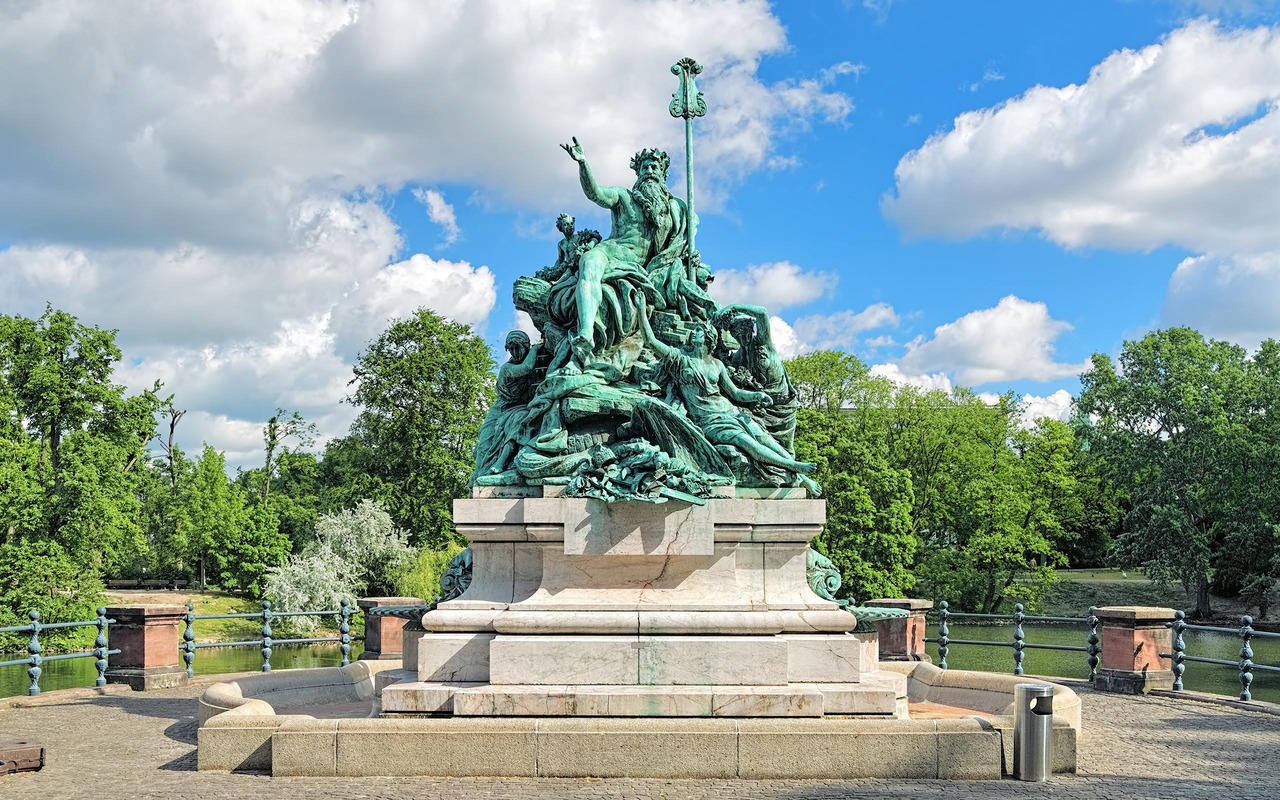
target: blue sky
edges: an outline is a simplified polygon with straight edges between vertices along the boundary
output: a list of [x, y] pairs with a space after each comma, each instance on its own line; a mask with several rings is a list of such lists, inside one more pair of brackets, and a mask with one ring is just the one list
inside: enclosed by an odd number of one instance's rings
[[573, 165], [557, 145], [576, 134], [602, 180], [629, 184], [628, 154], [658, 144], [683, 161], [682, 125], [665, 111], [676, 81], [666, 68], [685, 54], [701, 60], [708, 114], [695, 129], [699, 251], [718, 274], [714, 290], [723, 301], [758, 301], [774, 311], [775, 335], [787, 355], [830, 346], [848, 350], [896, 381], [1025, 395], [1029, 413], [1064, 414], [1083, 362], [1155, 327], [1183, 324], [1251, 347], [1280, 328], [1280, 16], [1277, 2], [794, 2], [348, 3], [313, 1], [121, 4], [59, 1], [0, 9], [0, 71], [25, 78], [0, 85], [0, 213], [0, 312], [38, 315], [47, 302], [119, 332], [126, 359], [120, 378], [138, 389], [159, 377], [189, 412], [178, 432], [189, 449], [209, 441], [235, 464], [257, 462], [262, 424], [277, 406], [300, 411], [327, 436], [343, 435], [354, 411], [341, 403], [355, 355], [389, 320], [423, 304], [470, 324], [496, 346], [513, 325], [510, 284], [555, 259], [555, 214], [566, 210], [607, 233], [608, 219], [581, 196]]

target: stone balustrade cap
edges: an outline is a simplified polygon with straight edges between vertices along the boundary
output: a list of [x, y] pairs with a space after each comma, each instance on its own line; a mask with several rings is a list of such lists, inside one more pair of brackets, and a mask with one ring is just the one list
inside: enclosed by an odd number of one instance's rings
[[1174, 610], [1169, 608], [1134, 606], [1113, 606], [1109, 607], [1097, 608], [1095, 612], [1100, 619], [1107, 619], [1141, 621], [1169, 621], [1174, 619]]
[[357, 605], [361, 608], [373, 608], [387, 606], [414, 605], [420, 605], [424, 602], [421, 598], [404, 596], [405, 597], [366, 597], [357, 599]]
[[926, 599], [912, 598], [880, 598], [865, 601], [862, 605], [870, 607], [893, 608], [912, 610], [927, 610], [934, 607], [934, 602]]
[[186, 606], [173, 604], [139, 604], [135, 605], [106, 606], [106, 614], [107, 618], [132, 617], [140, 617], [149, 618], [153, 617], [178, 616], [186, 614], [188, 610]]

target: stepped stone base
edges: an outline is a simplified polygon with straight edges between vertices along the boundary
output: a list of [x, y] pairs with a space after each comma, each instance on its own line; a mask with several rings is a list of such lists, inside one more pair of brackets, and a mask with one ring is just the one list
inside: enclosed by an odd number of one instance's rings
[[399, 676], [402, 680], [383, 689], [381, 696], [382, 716], [452, 715], [459, 717], [505, 716], [572, 717], [821, 717], [825, 715], [862, 715], [889, 718], [906, 717], [907, 681], [902, 674], [880, 671], [863, 674], [859, 683], [796, 683], [781, 685], [703, 685], [659, 686], [566, 684], [562, 685], [517, 686], [470, 682], [417, 682], [407, 674]]
[[449, 715], [460, 718], [550, 717], [820, 718], [826, 716], [906, 717], [906, 681], [901, 674], [879, 671], [876, 634], [854, 632], [856, 617], [814, 593], [808, 583], [808, 544], [825, 523], [825, 503], [788, 490], [757, 490], [709, 499], [706, 505], [607, 503], [520, 488], [488, 487], [483, 496], [454, 502], [455, 527], [472, 540], [472, 581], [463, 596], [441, 603], [421, 618], [422, 636], [404, 648], [404, 671], [379, 680], [383, 716]]

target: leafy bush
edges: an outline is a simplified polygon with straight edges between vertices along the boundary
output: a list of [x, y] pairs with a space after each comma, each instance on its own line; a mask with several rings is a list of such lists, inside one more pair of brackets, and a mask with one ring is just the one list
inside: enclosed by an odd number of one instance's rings
[[402, 575], [396, 583], [396, 594], [400, 596], [415, 597], [431, 602], [441, 595], [440, 578], [447, 568], [451, 558], [464, 549], [461, 545], [452, 544], [441, 550], [421, 549], [413, 566]]
[[[29, 610], [38, 610], [43, 623], [92, 620], [96, 618], [96, 609], [103, 601], [103, 586], [95, 573], [77, 564], [59, 543], [45, 541], [17, 541], [0, 544], [0, 628], [28, 624]], [[46, 650], [65, 650], [91, 647], [97, 629], [87, 627], [57, 630], [40, 634], [40, 640]], [[0, 651], [23, 651], [30, 634], [2, 634], [0, 638]]]
[[[395, 527], [386, 511], [376, 502], [363, 500], [355, 508], [321, 516], [316, 524], [316, 538], [301, 554], [290, 557], [285, 566], [270, 570], [265, 581], [264, 590], [277, 611], [300, 611], [337, 609], [342, 598], [353, 600], [367, 594], [386, 594], [396, 589], [401, 579], [411, 571], [417, 551], [407, 545], [407, 532]], [[280, 619], [281, 630], [303, 633], [314, 631], [320, 622], [315, 616]]]

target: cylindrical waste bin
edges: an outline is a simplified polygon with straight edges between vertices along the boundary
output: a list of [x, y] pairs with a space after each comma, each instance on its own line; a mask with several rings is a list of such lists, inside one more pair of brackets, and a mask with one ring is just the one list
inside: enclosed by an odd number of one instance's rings
[[1053, 685], [1021, 683], [1015, 686], [1014, 699], [1014, 732], [1013, 745], [1014, 777], [1019, 780], [1043, 782], [1048, 780], [1051, 774], [1051, 755], [1053, 708]]

